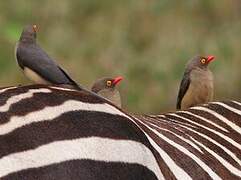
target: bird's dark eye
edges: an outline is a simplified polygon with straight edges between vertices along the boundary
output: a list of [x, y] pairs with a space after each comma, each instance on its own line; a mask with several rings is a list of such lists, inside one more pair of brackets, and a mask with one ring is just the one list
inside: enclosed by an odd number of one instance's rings
[[112, 82], [108, 80], [106, 83], [107, 86], [110, 87], [112, 83]]
[[199, 61], [203, 64], [207, 63], [206, 62], [206, 59], [203, 58]]

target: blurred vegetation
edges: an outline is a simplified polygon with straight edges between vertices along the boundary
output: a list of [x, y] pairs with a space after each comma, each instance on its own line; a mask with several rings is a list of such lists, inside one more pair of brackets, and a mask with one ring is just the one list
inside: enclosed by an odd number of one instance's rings
[[90, 87], [95, 79], [107, 76], [113, 76], [121, 75], [125, 77], [120, 86], [124, 107], [132, 112], [155, 113], [174, 109], [178, 88], [186, 62], [196, 54], [207, 55], [211, 54], [216, 56], [216, 60], [211, 64], [210, 68], [213, 72], [215, 77], [215, 100], [221, 100], [228, 99], [241, 100], [241, 4], [240, 0], [191, 0], [181, 1], [175, 0], [171, 1], [167, 0], [89, 0], [45, 0], [39, 1], [23, 0], [0, 1], [0, 85], [5, 86], [30, 83], [19, 70], [15, 62], [14, 53], [14, 47], [24, 26], [28, 24], [35, 24], [39, 25], [38, 41], [41, 46], [68, 71], [71, 76], [81, 84]]

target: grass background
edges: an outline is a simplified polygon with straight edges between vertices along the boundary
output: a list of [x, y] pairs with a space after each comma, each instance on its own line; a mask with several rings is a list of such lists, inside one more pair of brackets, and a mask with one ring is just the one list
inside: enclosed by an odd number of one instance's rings
[[172, 0], [101, 0], [44, 0], [40, 1], [24, 0], [0, 1], [0, 86], [5, 86], [21, 84], [30, 84], [31, 82], [24, 77], [15, 63], [14, 54], [14, 47], [24, 26], [28, 24], [35, 24], [39, 25], [38, 42], [48, 53], [52, 57], [60, 63], [77, 82], [88, 87], [97, 79], [102, 77], [122, 75], [124, 79], [119, 87], [122, 94], [124, 108], [133, 112], [156, 113], [175, 109], [176, 98], [179, 85], [186, 62], [195, 55], [216, 55], [216, 60], [209, 66], [215, 77], [215, 100], [223, 100], [228, 99], [241, 100], [241, 0], [188, 0], [184, 1]]

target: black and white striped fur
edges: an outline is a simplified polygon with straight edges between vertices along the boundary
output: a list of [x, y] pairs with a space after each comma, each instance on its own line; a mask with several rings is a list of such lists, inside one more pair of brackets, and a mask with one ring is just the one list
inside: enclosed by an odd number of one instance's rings
[[85, 91], [77, 91], [55, 87], [50, 87], [35, 85], [15, 88], [15, 87], [0, 89], [0, 179], [32, 179], [36, 180], [61, 179], [105, 180], [120, 179], [132, 180], [139, 179], [147, 179], [154, 180], [163, 178], [155, 156], [155, 150], [150, 144], [143, 132], [136, 126], [134, 121], [129, 116], [97, 96], [92, 95]]
[[180, 111], [159, 115], [148, 115], [136, 116], [136, 119], [139, 125], [150, 138], [149, 140], [153, 146], [159, 153], [158, 161], [160, 162], [160, 167], [163, 174], [166, 179], [233, 179], [241, 179], [241, 103], [234, 101], [228, 101], [224, 102], [213, 102], [206, 105], [194, 107], [184, 111]]
[[0, 89], [0, 179], [99, 179], [127, 179], [146, 179], [240, 179], [241, 175], [241, 104], [237, 102], [217, 102], [204, 106], [194, 107], [189, 110], [154, 116], [137, 116], [133, 118], [104, 100], [85, 91], [77, 91], [65, 89], [58, 87], [35, 86], [15, 87]]

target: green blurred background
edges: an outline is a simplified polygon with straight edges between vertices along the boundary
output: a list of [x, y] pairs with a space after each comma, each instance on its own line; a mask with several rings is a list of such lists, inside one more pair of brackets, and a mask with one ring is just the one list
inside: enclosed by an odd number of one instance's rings
[[24, 26], [28, 24], [35, 24], [39, 25], [38, 41], [41, 46], [68, 71], [71, 76], [81, 84], [90, 87], [94, 80], [102, 77], [122, 75], [125, 79], [119, 87], [122, 94], [124, 108], [132, 112], [155, 113], [174, 110], [177, 93], [185, 64], [192, 57], [197, 54], [206, 55], [215, 55], [216, 59], [210, 67], [215, 77], [215, 100], [223, 100], [228, 99], [241, 100], [241, 0], [188, 0], [184, 1], [174, 0], [63, 0], [44, 0], [38, 1], [14, 0], [0, 1], [0, 86], [5, 86], [30, 83], [19, 70], [14, 60], [14, 47]]

